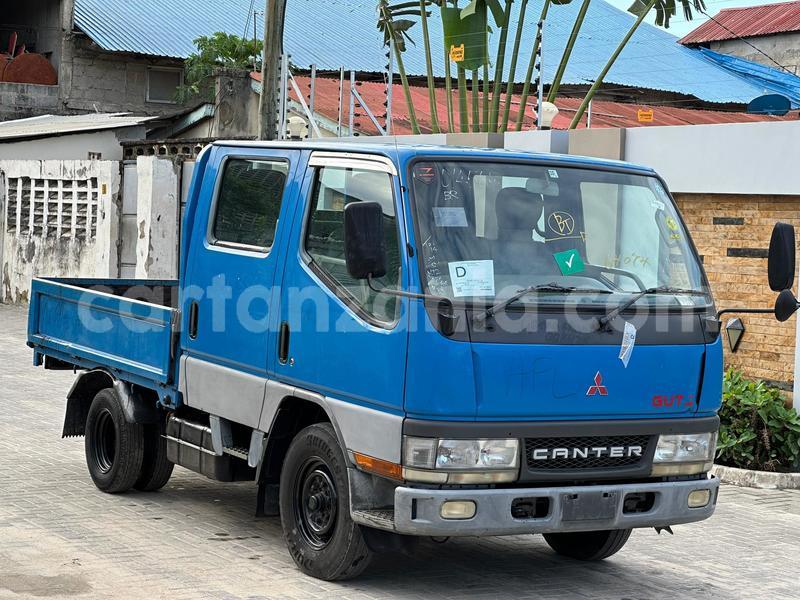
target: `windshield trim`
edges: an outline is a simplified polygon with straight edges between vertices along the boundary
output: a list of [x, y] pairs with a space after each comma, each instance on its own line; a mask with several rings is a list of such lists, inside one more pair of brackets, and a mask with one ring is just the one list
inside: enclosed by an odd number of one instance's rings
[[[514, 156], [506, 158], [502, 157], [470, 156], [455, 153], [449, 154], [414, 155], [406, 164], [406, 168], [401, 170], [401, 184], [407, 200], [408, 219], [412, 224], [414, 238], [413, 251], [418, 273], [419, 290], [424, 293], [427, 287], [422, 248], [422, 238], [420, 232], [416, 200], [413, 189], [413, 168], [419, 162], [449, 162], [505, 164], [576, 169], [650, 177], [656, 180], [668, 197], [684, 233], [688, 247], [698, 267], [700, 279], [700, 290], [706, 293], [707, 304], [681, 308], [688, 310], [700, 309], [704, 311], [716, 309], [715, 301], [700, 255], [676, 201], [664, 178], [656, 171], [643, 167], [621, 163], [617, 165], [598, 164], [589, 162], [583, 164], [579, 161], [554, 159], [532, 153], [530, 161]], [[513, 305], [564, 306], [565, 302], [555, 303], [525, 303]], [[467, 306], [468, 302], [450, 298], [454, 306]], [[596, 307], [596, 305], [579, 304], [575, 303], [574, 307]], [[493, 301], [481, 303], [486, 307], [491, 306]], [[636, 290], [624, 293], [637, 294]]]

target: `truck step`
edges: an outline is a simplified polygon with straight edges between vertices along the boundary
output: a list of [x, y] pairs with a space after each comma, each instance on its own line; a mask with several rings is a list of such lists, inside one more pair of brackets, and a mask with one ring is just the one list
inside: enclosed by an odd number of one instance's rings
[[366, 525], [376, 527], [380, 529], [392, 531], [395, 529], [394, 518], [394, 511], [385, 509], [376, 509], [374, 510], [356, 510], [352, 511], [352, 517], [354, 521]]
[[249, 451], [247, 448], [237, 447], [224, 447], [223, 452], [234, 457], [242, 459], [246, 461], [248, 460]]

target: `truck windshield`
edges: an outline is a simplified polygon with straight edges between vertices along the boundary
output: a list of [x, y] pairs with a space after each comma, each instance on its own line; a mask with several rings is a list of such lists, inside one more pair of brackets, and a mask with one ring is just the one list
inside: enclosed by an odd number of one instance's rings
[[[706, 292], [700, 266], [670, 197], [656, 177], [595, 169], [498, 162], [431, 160], [412, 165], [412, 191], [424, 288], [427, 293], [470, 302], [492, 304], [512, 296], [525, 288], [550, 285], [549, 293], [526, 294], [517, 304], [562, 302], [603, 303], [618, 297], [619, 302], [650, 287]], [[708, 295], [679, 294], [666, 291], [647, 295], [640, 302], [662, 305], [701, 306], [711, 301]]]

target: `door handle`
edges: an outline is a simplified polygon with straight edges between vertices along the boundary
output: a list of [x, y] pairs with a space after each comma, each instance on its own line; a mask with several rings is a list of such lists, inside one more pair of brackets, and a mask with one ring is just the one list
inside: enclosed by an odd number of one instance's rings
[[196, 301], [192, 301], [190, 305], [189, 314], [189, 337], [196, 340], [198, 331], [198, 304]]
[[278, 359], [281, 364], [286, 364], [289, 359], [289, 351], [290, 329], [288, 322], [284, 321], [280, 326], [278, 345]]

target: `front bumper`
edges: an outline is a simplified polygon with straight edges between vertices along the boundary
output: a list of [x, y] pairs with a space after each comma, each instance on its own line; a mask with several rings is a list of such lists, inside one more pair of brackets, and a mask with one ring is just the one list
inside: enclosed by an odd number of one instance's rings
[[[459, 489], [435, 490], [405, 487], [397, 487], [395, 491], [392, 529], [398, 533], [428, 536], [486, 536], [636, 528], [673, 525], [704, 520], [714, 513], [720, 481], [713, 477], [699, 480], [635, 484], [618, 484], [583, 486], [505, 489]], [[549, 498], [549, 508], [547, 515], [541, 518], [518, 519], [512, 516], [512, 503], [519, 498]], [[473, 500], [476, 504], [476, 515], [470, 519], [450, 520], [441, 518], [441, 504], [449, 500]], [[623, 509], [624, 498], [630, 493], [652, 492], [656, 496], [653, 506], [645, 512], [626, 513]], [[710, 502], [703, 508], [688, 508], [688, 494], [695, 490], [710, 490]], [[565, 509], [568, 502], [573, 506], [579, 501], [581, 510]], [[609, 497], [616, 506], [610, 509]], [[372, 521], [371, 526], [381, 526]]]

